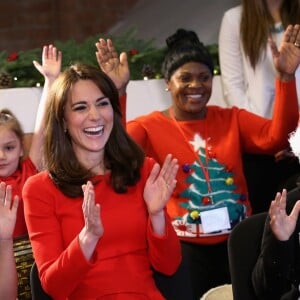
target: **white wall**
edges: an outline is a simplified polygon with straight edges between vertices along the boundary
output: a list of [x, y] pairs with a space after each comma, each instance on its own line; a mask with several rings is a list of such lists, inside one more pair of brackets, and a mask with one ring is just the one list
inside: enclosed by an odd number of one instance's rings
[[[165, 91], [165, 86], [163, 78], [159, 80], [153, 79], [151, 80], [138, 80], [130, 81], [127, 88], [127, 105], [126, 118], [128, 121], [138, 116], [149, 113], [155, 110], [163, 110], [170, 106], [171, 102], [171, 97], [169, 93]], [[0, 108], [9, 108], [16, 116], [20, 121], [25, 133], [29, 133], [33, 131], [40, 97], [42, 89], [40, 88], [14, 88], [10, 89], [0, 89]], [[215, 76], [213, 80], [213, 86], [211, 98], [209, 104], [212, 105], [217, 105], [225, 107], [226, 105], [223, 99], [221, 87], [220, 76]]]
[[[171, 97], [169, 92], [165, 91], [166, 86], [163, 79], [157, 80], [153, 79], [151, 80], [138, 80], [130, 81], [127, 88], [127, 105], [126, 118], [128, 121], [137, 117], [141, 115], [147, 114], [155, 110], [161, 111], [167, 108], [171, 105], [172, 101]], [[224, 102], [224, 98], [222, 93], [221, 78], [220, 76], [214, 76], [213, 81], [212, 95], [209, 101], [209, 105], [217, 105], [222, 107], [226, 107], [226, 103]]]
[[40, 88], [11, 88], [9, 89], [0, 89], [0, 109], [6, 108], [11, 110], [15, 115], [20, 122], [25, 133], [33, 132], [36, 116], [37, 110], [42, 89]]

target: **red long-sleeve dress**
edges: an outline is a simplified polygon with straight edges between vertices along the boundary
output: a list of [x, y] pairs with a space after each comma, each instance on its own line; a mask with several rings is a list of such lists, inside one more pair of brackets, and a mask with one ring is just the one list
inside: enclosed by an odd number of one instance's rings
[[165, 235], [161, 237], [154, 234], [152, 230], [143, 195], [144, 185], [154, 163], [153, 159], [147, 157], [141, 170], [141, 179], [135, 186], [129, 187], [128, 192], [123, 194], [116, 194], [108, 183], [109, 174], [92, 178], [100, 181], [95, 186], [95, 201], [101, 205], [101, 218], [105, 232], [99, 241], [91, 261], [87, 261], [84, 257], [79, 244], [78, 235], [84, 225], [82, 209], [82, 197], [72, 199], [64, 195], [52, 182], [47, 171], [42, 172], [28, 179], [23, 190], [23, 195], [25, 206], [25, 216], [35, 259], [38, 267], [43, 288], [48, 293], [56, 300], [65, 299], [103, 299], [142, 300], [146, 299], [157, 300], [164, 299], [156, 287], [152, 275], [151, 266], [160, 272], [170, 275], [176, 271], [181, 259], [180, 244], [166, 212], [166, 218], [167, 222]]

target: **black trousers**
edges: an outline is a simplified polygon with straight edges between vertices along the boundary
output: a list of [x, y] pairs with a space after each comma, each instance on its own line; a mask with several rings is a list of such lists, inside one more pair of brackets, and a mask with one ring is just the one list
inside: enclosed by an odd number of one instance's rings
[[155, 280], [158, 287], [167, 300], [199, 300], [202, 295], [211, 288], [228, 283], [230, 283], [230, 277], [228, 261], [227, 242], [214, 245], [201, 245], [183, 242], [181, 242], [182, 252], [182, 263], [176, 273], [172, 276], [166, 276], [157, 272], [154, 273]]

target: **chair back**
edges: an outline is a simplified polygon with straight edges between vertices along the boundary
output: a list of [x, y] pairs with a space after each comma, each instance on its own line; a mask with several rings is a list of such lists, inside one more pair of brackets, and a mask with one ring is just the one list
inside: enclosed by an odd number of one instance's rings
[[14, 238], [13, 248], [18, 278], [18, 299], [27, 300], [25, 299], [31, 300], [31, 290], [29, 276], [32, 264], [34, 260], [33, 257], [31, 245], [28, 235], [26, 235]]
[[267, 212], [263, 212], [251, 216], [237, 224], [232, 231], [228, 240], [228, 247], [229, 263], [232, 285], [233, 296], [235, 300], [253, 300], [257, 299], [254, 292], [251, 278], [253, 269], [260, 252], [262, 236], [267, 215]]

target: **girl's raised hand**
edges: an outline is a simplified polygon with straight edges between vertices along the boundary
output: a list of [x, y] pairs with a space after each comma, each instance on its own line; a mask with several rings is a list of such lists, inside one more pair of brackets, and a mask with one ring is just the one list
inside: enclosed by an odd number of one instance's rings
[[62, 61], [62, 52], [58, 50], [57, 49], [56, 47], [51, 44], [43, 47], [42, 56], [42, 65], [38, 62], [37, 61], [33, 61], [33, 63], [37, 70], [44, 76], [45, 80], [54, 81], [58, 76], [60, 74]]
[[18, 196], [15, 196], [13, 200], [12, 197], [12, 188], [10, 185], [6, 185], [3, 181], [0, 184], [0, 240], [5, 240], [12, 239], [15, 225], [16, 222], [17, 212], [19, 200]]

